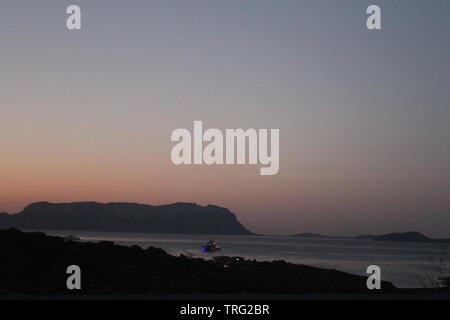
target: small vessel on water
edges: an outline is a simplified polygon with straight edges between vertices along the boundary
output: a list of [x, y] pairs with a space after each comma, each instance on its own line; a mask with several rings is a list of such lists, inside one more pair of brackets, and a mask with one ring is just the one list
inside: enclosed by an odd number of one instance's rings
[[82, 240], [81, 238], [72, 234], [70, 234], [64, 237], [63, 238], [67, 241], [77, 241]]
[[213, 252], [220, 251], [221, 249], [219, 245], [214, 241], [212, 239], [204, 246], [202, 246], [202, 251], [205, 252]]

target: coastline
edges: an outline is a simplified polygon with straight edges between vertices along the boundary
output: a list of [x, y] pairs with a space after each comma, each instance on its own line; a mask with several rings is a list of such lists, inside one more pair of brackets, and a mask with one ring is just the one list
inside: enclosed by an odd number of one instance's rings
[[67, 275], [64, 270], [71, 264], [79, 265], [83, 273], [83, 286], [81, 292], [74, 294], [99, 295], [223, 295], [323, 295], [342, 294], [346, 295], [363, 294], [432, 294], [449, 293], [448, 289], [405, 289], [397, 288], [390, 282], [382, 281], [382, 289], [370, 292], [366, 287], [366, 277], [351, 274], [339, 271], [289, 263], [282, 261], [262, 262], [243, 260], [225, 267], [224, 260], [207, 260], [185, 256], [175, 257], [160, 249], [152, 247], [145, 249], [135, 245], [130, 247], [118, 245], [108, 241], [101, 241], [97, 243], [66, 241], [62, 237], [49, 236], [41, 232], [28, 233], [14, 229], [0, 230], [0, 253], [2, 257], [1, 278], [3, 282], [0, 287], [1, 295], [33, 294], [42, 295], [73, 295], [65, 286]]
[[[356, 275], [367, 277], [367, 267], [374, 264], [379, 266], [382, 270], [382, 279], [390, 282], [399, 288], [425, 288], [432, 287], [429, 276], [434, 274], [434, 268], [429, 259], [437, 259], [442, 257], [443, 248], [440, 244], [432, 243], [417, 243], [325, 238], [303, 238], [279, 236], [227, 235], [195, 234], [143, 233], [51, 230], [25, 230], [29, 232], [41, 231], [49, 235], [64, 237], [71, 233], [85, 241], [97, 242], [105, 240], [121, 245], [130, 246], [136, 245], [145, 249], [149, 247], [159, 248], [172, 255], [177, 257], [181, 255], [209, 260], [218, 255], [239, 256], [249, 260], [255, 260], [261, 262], [271, 262], [275, 260], [283, 260], [290, 263], [310, 266], [325, 269], [332, 269]], [[219, 243], [223, 250], [218, 252], [208, 253], [200, 251], [201, 247], [211, 238]]]

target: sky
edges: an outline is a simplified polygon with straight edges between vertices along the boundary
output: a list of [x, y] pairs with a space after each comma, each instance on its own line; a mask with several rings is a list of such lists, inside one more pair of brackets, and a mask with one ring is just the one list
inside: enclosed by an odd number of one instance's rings
[[[269, 234], [288, 234], [304, 232], [344, 235], [416, 230], [435, 237], [450, 237], [450, 120], [449, 59], [450, 45], [448, 17], [450, 2], [446, 0], [416, 1], [233, 0], [89, 1], [45, 1], [1, 0], [0, 9], [0, 211], [15, 213], [31, 202], [120, 201], [159, 204], [182, 202], [219, 205], [231, 209], [243, 224], [253, 232]], [[178, 127], [193, 130], [193, 120], [202, 120], [204, 128], [280, 128], [280, 170], [276, 176], [260, 176], [259, 165], [175, 166], [171, 161], [171, 132]], [[81, 6], [82, 30], [70, 31], [66, 29], [66, 7], [72, 4]], [[371, 3], [381, 7], [381, 30], [368, 30], [366, 9]]]

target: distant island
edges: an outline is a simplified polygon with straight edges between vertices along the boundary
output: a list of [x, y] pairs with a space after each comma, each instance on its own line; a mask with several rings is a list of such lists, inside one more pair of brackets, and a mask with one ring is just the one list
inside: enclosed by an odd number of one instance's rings
[[[55, 230], [78, 231], [129, 232], [154, 233], [175, 233], [221, 235], [256, 235], [240, 223], [235, 214], [228, 209], [214, 205], [201, 206], [194, 203], [185, 203], [181, 202], [156, 206], [145, 204], [117, 202], [108, 203], [88, 202], [60, 203], [37, 202], [29, 205], [17, 214], [0, 213], [0, 229], [15, 228], [26, 230]], [[391, 233], [379, 235], [361, 235], [354, 237], [344, 237], [324, 235], [313, 233], [302, 233], [291, 235], [292, 237], [310, 239], [317, 238], [407, 242], [450, 243], [450, 239], [434, 239], [414, 231], [415, 232]]]
[[0, 213], [0, 228], [8, 228], [13, 227], [21, 229], [87, 231], [126, 232], [159, 233], [215, 234], [242, 235], [252, 235], [253, 233], [248, 230], [237, 220], [236, 215], [226, 208], [213, 205], [201, 206], [194, 203], [178, 203], [156, 206], [133, 203], [104, 203], [90, 202], [60, 203], [38, 202], [29, 205], [19, 213], [15, 214]]
[[292, 235], [293, 237], [304, 238], [320, 238], [343, 239], [368, 240], [379, 241], [407, 242], [415, 242], [450, 243], [450, 239], [436, 239], [430, 238], [424, 235], [419, 232], [405, 232], [401, 233], [392, 233], [380, 235], [361, 235], [354, 237], [344, 237], [330, 236], [311, 233], [303, 233]]
[[450, 239], [436, 239], [430, 238], [426, 236], [419, 232], [406, 232], [400, 233], [392, 233], [380, 235], [362, 235], [355, 238], [360, 239], [365, 239], [377, 241], [392, 241], [413, 242], [425, 242], [446, 243], [450, 243]]

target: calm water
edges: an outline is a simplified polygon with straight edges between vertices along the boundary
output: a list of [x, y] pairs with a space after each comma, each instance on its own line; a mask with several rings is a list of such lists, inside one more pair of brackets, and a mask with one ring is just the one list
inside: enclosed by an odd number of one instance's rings
[[[429, 261], [431, 259], [437, 259], [443, 256], [448, 268], [450, 265], [450, 249], [441, 244], [420, 243], [376, 242], [367, 240], [333, 239], [307, 239], [278, 236], [217, 236], [213, 238], [222, 247], [222, 251], [215, 253], [203, 253], [200, 249], [210, 238], [206, 235], [166, 234], [154, 234], [99, 232], [73, 232], [86, 241], [108, 240], [123, 245], [138, 245], [144, 248], [151, 246], [160, 248], [173, 255], [187, 254], [197, 257], [211, 258], [216, 255], [235, 255], [262, 261], [283, 260], [290, 262], [344, 271], [355, 274], [364, 275], [368, 265], [375, 264], [381, 267], [383, 280], [388, 280], [398, 287], [420, 287], [429, 286], [426, 273], [435, 275], [434, 269]], [[68, 231], [45, 231], [49, 234], [62, 236], [67, 235]]]

